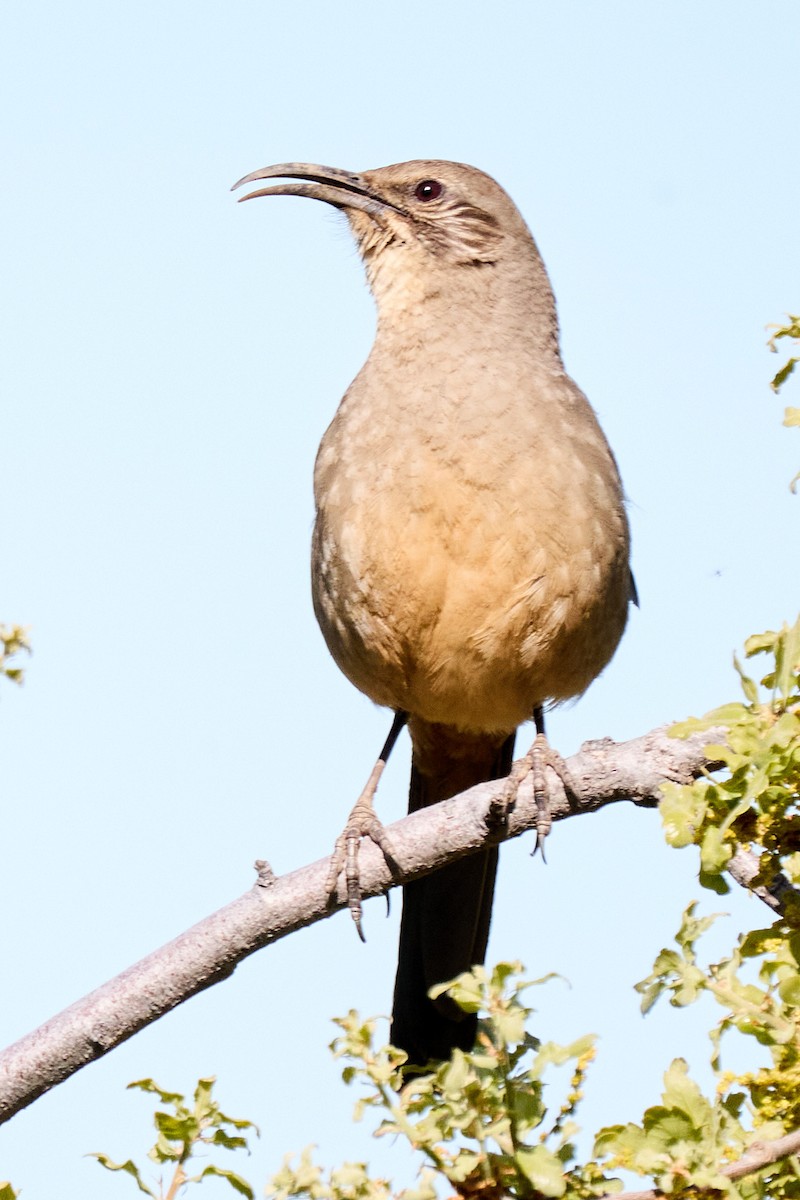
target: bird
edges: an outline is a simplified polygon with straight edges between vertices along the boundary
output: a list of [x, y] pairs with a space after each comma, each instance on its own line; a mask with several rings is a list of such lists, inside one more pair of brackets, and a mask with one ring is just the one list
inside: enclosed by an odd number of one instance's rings
[[[313, 198], [345, 214], [378, 310], [374, 344], [321, 440], [314, 471], [315, 519], [311, 552], [313, 608], [330, 653], [351, 684], [396, 715], [386, 745], [337, 845], [331, 883], [345, 864], [351, 909], [361, 930], [357, 858], [359, 839], [368, 835], [389, 851], [372, 804], [377, 779], [399, 731], [407, 723], [412, 745], [409, 811], [445, 800], [478, 783], [512, 777], [508, 801], [513, 804], [515, 733], [534, 718], [538, 737], [515, 777], [517, 783], [544, 744], [544, 708], [581, 695], [610, 661], [620, 640], [634, 593], [625, 497], [615, 458], [587, 399], [564, 369], [554, 294], [536, 243], [514, 201], [492, 177], [467, 163], [417, 159], [358, 173], [310, 163], [282, 163], [253, 171], [233, 186], [272, 181], [240, 199], [280, 195]], [[446, 992], [431, 1000], [428, 990], [485, 961], [498, 857], [494, 846], [405, 885], [390, 1040], [419, 1068], [474, 1046], [478, 1019], [462, 1011]]]

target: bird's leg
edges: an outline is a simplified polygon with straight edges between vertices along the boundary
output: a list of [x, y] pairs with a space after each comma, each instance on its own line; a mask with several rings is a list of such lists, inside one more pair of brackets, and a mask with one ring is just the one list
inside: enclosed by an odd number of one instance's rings
[[536, 840], [532, 855], [541, 850], [543, 862], [545, 840], [552, 826], [546, 772], [546, 767], [551, 767], [559, 776], [567, 792], [574, 795], [574, 788], [566, 763], [560, 754], [550, 746], [545, 733], [544, 712], [542, 706], [536, 706], [533, 714], [537, 734], [527, 754], [515, 762], [503, 788], [492, 803], [491, 816], [504, 820], [515, 802], [521, 783], [532, 773], [536, 818], [535, 822]]
[[407, 713], [397, 711], [388, 735], [379, 756], [361, 793], [348, 818], [346, 826], [336, 842], [325, 889], [329, 895], [334, 893], [340, 872], [344, 866], [348, 907], [361, 940], [365, 941], [361, 922], [362, 908], [358, 858], [360, 842], [363, 837], [369, 837], [380, 849], [391, 866], [392, 860], [389, 844], [384, 828], [374, 810], [374, 799], [379, 781], [396, 741], [407, 721]]

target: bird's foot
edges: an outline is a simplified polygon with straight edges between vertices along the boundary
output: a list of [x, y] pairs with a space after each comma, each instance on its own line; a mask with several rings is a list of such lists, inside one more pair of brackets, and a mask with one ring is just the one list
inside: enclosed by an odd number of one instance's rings
[[531, 774], [532, 778], [536, 815], [535, 822], [536, 840], [532, 855], [540, 851], [545, 862], [544, 844], [552, 826], [546, 770], [547, 766], [554, 770], [561, 780], [568, 794], [574, 794], [574, 787], [564, 759], [549, 743], [544, 732], [539, 731], [536, 736], [527, 754], [513, 764], [512, 769], [504, 785], [492, 802], [490, 813], [494, 820], [505, 821], [515, 802], [522, 782]]
[[359, 863], [359, 849], [362, 838], [369, 837], [381, 850], [388, 863], [392, 863], [390, 844], [383, 825], [374, 812], [374, 796], [386, 761], [378, 760], [363, 790], [351, 812], [344, 830], [337, 840], [334, 849], [326, 885], [328, 896], [335, 892], [339, 875], [344, 867], [347, 903], [359, 937], [362, 941], [366, 941], [362, 927], [362, 904]]

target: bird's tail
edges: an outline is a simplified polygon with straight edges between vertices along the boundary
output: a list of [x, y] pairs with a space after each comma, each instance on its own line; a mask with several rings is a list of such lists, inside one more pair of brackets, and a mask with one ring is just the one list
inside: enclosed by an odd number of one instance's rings
[[[485, 961], [498, 857], [496, 846], [455, 862], [403, 888], [403, 909], [390, 1041], [408, 1053], [410, 1063], [423, 1066], [431, 1059], [447, 1059], [454, 1048], [471, 1049], [476, 1035], [477, 1017], [463, 1012], [447, 995], [432, 1001], [427, 996], [428, 989]], [[410, 726], [414, 748], [409, 799], [409, 812], [445, 800], [479, 783], [505, 777], [511, 769], [515, 737], [513, 733], [500, 743], [496, 738], [465, 735], [443, 726], [423, 725], [411, 719]]]

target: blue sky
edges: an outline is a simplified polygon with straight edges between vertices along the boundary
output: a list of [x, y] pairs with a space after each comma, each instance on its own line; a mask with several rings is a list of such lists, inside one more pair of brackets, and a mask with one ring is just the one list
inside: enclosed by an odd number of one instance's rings
[[[35, 651], [24, 688], [0, 694], [4, 865], [0, 878], [4, 1045], [251, 886], [255, 857], [283, 872], [328, 853], [387, 729], [387, 717], [352, 689], [330, 661], [311, 612], [308, 578], [312, 464], [318, 440], [371, 345], [374, 311], [344, 222], [326, 207], [283, 198], [238, 207], [228, 188], [240, 175], [275, 161], [316, 161], [358, 170], [416, 157], [457, 158], [489, 171], [512, 193], [537, 238], [558, 298], [566, 366], [594, 404], [617, 456], [629, 496], [640, 607], [614, 661], [582, 701], [551, 716], [550, 737], [567, 754], [588, 737], [626, 738], [736, 696], [731, 654], [748, 634], [796, 616], [798, 503], [786, 486], [798, 466], [797, 436], [781, 428], [764, 325], [798, 308], [797, 167], [792, 138], [800, 14], [790, 5], [590, 2], [302, 3], [260, 0], [59, 5], [9, 0], [0, 18], [2, 522], [1, 620], [30, 624]], [[69, 1081], [0, 1130], [0, 1170], [31, 1200], [74, 1194], [92, 1200], [132, 1189], [81, 1155], [97, 1149], [121, 1159], [150, 1145], [146, 1102], [123, 1085], [146, 1074], [178, 1091], [215, 1072], [223, 1108], [259, 1122], [264, 1136], [245, 1170], [259, 1188], [286, 1152], [316, 1142], [322, 1162], [367, 1158], [402, 1184], [411, 1178], [405, 1151], [368, 1140], [327, 1052], [333, 1014], [389, 1010], [400, 898], [387, 922], [380, 902], [367, 905], [365, 948], [343, 914], [253, 957], [228, 982], [197, 998]], [[602, 1036], [583, 1116], [587, 1127], [635, 1117], [658, 1096], [662, 1069], [682, 1051], [702, 1077], [711, 1012], [640, 1016], [632, 988], [677, 927], [681, 908], [698, 893], [693, 855], [664, 848], [655, 814], [624, 807], [555, 828], [545, 869], [521, 842], [504, 849], [490, 956], [522, 958], [534, 976], [555, 969], [571, 980], [540, 994], [540, 1034], [565, 1040], [591, 1030]], [[392, 820], [404, 810], [408, 752], [402, 750], [381, 787], [381, 813]], [[766, 920], [756, 902], [734, 894], [721, 905], [733, 914], [726, 933]]]

